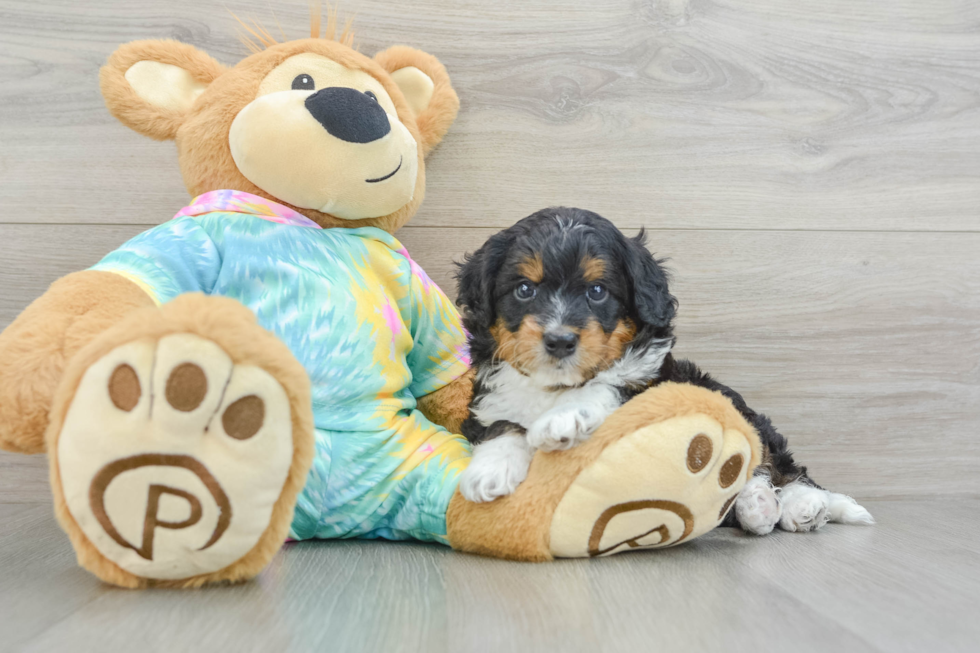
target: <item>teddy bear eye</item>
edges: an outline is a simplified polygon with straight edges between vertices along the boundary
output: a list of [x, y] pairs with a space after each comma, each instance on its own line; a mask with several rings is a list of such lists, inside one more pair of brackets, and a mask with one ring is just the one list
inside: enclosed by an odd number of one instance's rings
[[312, 90], [316, 87], [311, 76], [307, 74], [300, 74], [294, 78], [291, 86], [292, 90]]
[[378, 99], [376, 95], [372, 91], [368, 90], [369, 91], [365, 91], [365, 94], [376, 102], [378, 102]]

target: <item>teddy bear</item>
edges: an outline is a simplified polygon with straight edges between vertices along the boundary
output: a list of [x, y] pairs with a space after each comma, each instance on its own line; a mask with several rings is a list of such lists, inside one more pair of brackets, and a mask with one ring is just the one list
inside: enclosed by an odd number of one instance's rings
[[454, 304], [413, 260], [393, 234], [417, 212], [425, 192], [425, 161], [453, 123], [460, 105], [445, 68], [433, 55], [398, 45], [370, 57], [353, 49], [350, 33], [323, 35], [316, 19], [309, 38], [279, 42], [261, 29], [251, 55], [228, 68], [191, 45], [169, 40], [136, 41], [117, 48], [101, 71], [101, 88], [108, 110], [124, 125], [152, 139], [175, 140], [182, 177], [193, 200], [171, 219], [133, 238], [91, 268], [59, 279], [0, 334], [0, 447], [9, 451], [47, 454], [55, 512], [83, 567], [104, 581], [124, 587], [193, 587], [254, 577], [288, 539], [363, 538], [410, 539], [445, 544], [461, 551], [525, 561], [597, 556], [687, 542], [719, 525], [760, 458], [759, 437], [725, 397], [701, 388], [667, 383], [650, 389], [618, 409], [585, 443], [568, 451], [536, 453], [527, 479], [512, 495], [481, 505], [464, 500], [456, 487], [470, 457], [470, 445], [459, 433], [472, 392], [465, 332]]

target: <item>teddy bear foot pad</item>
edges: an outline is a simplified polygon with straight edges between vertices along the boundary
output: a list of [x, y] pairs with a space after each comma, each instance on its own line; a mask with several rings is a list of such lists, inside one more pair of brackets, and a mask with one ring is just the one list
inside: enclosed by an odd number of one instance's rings
[[255, 366], [235, 366], [220, 346], [192, 334], [174, 334], [157, 341], [144, 339], [116, 348], [87, 370], [69, 409], [58, 444], [61, 480], [70, 513], [88, 538], [103, 555], [134, 575], [160, 579], [179, 579], [224, 568], [246, 554], [264, 533], [287, 475], [292, 457], [289, 405], [284, 389], [267, 373]]
[[[172, 333], [159, 337], [143, 337], [114, 347], [85, 369], [65, 411], [55, 447], [57, 464], [52, 468], [52, 481], [63, 494], [64, 508], [70, 517], [67, 527], [75, 545], [104, 560], [88, 567], [104, 578], [101, 567], [117, 567], [133, 577], [135, 585], [200, 578], [229, 568], [256, 548], [269, 528], [295, 459], [290, 400], [284, 387], [268, 372], [254, 364], [235, 364], [228, 352], [212, 340], [193, 333]], [[285, 535], [278, 533], [278, 542], [269, 547], [273, 553]]]
[[675, 545], [698, 536], [718, 525], [724, 518], [744, 484], [751, 455], [750, 439], [737, 429], [726, 429], [717, 421], [705, 415], [686, 415], [641, 428], [621, 438], [606, 448], [599, 459], [578, 476], [557, 506], [551, 528], [550, 547], [554, 557], [595, 557], [641, 548], [654, 548]]

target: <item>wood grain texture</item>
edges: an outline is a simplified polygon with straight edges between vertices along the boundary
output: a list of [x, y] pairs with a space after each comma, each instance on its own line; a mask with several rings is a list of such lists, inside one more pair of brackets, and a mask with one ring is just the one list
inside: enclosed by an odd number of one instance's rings
[[974, 516], [980, 505], [976, 499], [918, 501], [878, 501], [867, 504], [880, 522], [873, 529], [832, 525], [813, 535], [781, 533], [761, 539], [723, 528], [677, 548], [539, 565], [493, 560], [455, 553], [437, 545], [373, 542], [315, 542], [287, 545], [256, 581], [239, 586], [193, 591], [132, 591], [109, 588], [78, 568], [47, 507], [0, 505], [0, 598], [5, 650], [141, 651], [398, 651], [404, 653], [511, 651], [628, 651], [673, 650], [751, 652], [785, 650], [789, 642], [794, 651], [966, 651], [974, 648], [980, 626], [963, 611], [976, 603], [980, 581], [980, 533]]
[[[428, 198], [416, 226], [506, 226], [516, 217], [555, 203], [578, 205], [614, 216], [622, 225], [682, 228], [978, 231], [980, 220], [980, 5], [970, 0], [830, 0], [817, 9], [793, 0], [605, 0], [554, 4], [545, 0], [424, 0], [410, 4], [349, 0], [341, 9], [355, 17], [359, 48], [368, 55], [397, 42], [434, 52], [447, 65], [462, 99], [461, 117], [430, 162]], [[140, 38], [176, 38], [207, 50], [230, 65], [247, 53], [224, 6], [243, 16], [253, 16], [296, 37], [309, 34], [306, 2], [231, 1], [220, 3], [97, 0], [92, 2], [5, 0], [0, 5], [0, 198], [3, 222], [157, 224], [185, 197], [172, 144], [151, 143], [115, 123], [103, 106], [97, 86], [97, 69], [119, 43]]]
[[[754, 538], [724, 528], [676, 549], [538, 566], [488, 560], [420, 544], [317, 542], [287, 546], [255, 583], [193, 592], [116, 590], [82, 571], [52, 515], [45, 458], [0, 454], [0, 650], [290, 651], [721, 651], [973, 651], [980, 629], [969, 610], [980, 601], [980, 443], [980, 7], [974, 0], [827, 0], [818, 7], [792, 0], [578, 0], [557, 4], [543, 0], [420, 0], [410, 3], [344, 0], [341, 12], [356, 16], [357, 42], [366, 54], [400, 42], [435, 53], [447, 66], [462, 99], [461, 117], [429, 161], [427, 198], [420, 213], [398, 236], [437, 282], [453, 295], [452, 261], [524, 215], [550, 204], [578, 205], [604, 214], [631, 232], [647, 226], [657, 255], [669, 256], [680, 304], [677, 352], [697, 361], [772, 417], [819, 482], [861, 498], [879, 521], [873, 528], [831, 526], [815, 534]], [[246, 55], [226, 8], [302, 36], [308, 31], [307, 3], [258, 0], [200, 3], [193, 0], [0, 0], [0, 329], [58, 277], [91, 264], [128, 238], [169, 218], [187, 201], [172, 143], [155, 143], [128, 131], [108, 115], [98, 91], [97, 70], [119, 43], [142, 38], [174, 38], [205, 49], [229, 65]]]
[[[742, 392], [751, 406], [770, 415], [818, 482], [862, 498], [951, 494], [980, 495], [980, 441], [976, 439], [980, 408], [980, 234], [697, 231], [651, 231], [648, 242], [657, 255], [669, 257], [673, 291], [680, 301], [677, 354], [695, 360], [718, 378]], [[0, 325], [4, 325], [55, 278], [86, 266], [140, 230], [139, 226], [0, 225], [0, 277], [15, 280], [0, 300]], [[494, 230], [407, 227], [398, 234], [413, 256], [450, 295], [455, 296], [452, 261], [479, 247]], [[30, 501], [48, 497], [43, 462], [3, 454], [0, 465], [11, 467], [10, 476], [0, 476], [0, 496], [9, 501]]]

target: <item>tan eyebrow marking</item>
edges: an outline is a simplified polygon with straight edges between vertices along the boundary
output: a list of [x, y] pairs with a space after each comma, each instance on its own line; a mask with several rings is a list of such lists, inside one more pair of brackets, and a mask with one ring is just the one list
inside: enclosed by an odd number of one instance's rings
[[533, 257], [526, 258], [518, 264], [517, 268], [520, 273], [529, 280], [535, 283], [539, 283], [543, 280], [544, 274], [543, 263], [542, 258], [540, 253], [536, 253]]
[[599, 280], [603, 277], [605, 270], [605, 263], [603, 260], [591, 257], [587, 255], [582, 260], [580, 266], [583, 271], [584, 279], [590, 282]]

